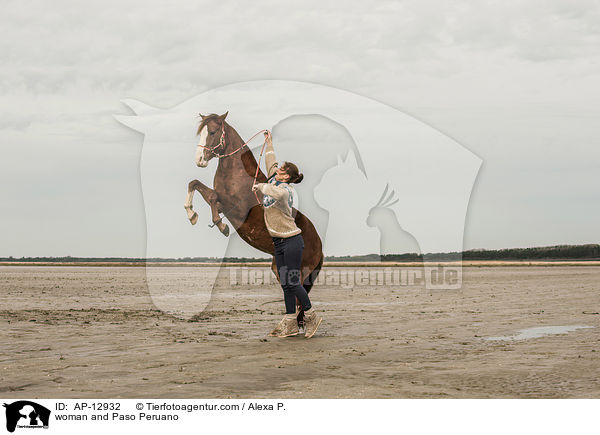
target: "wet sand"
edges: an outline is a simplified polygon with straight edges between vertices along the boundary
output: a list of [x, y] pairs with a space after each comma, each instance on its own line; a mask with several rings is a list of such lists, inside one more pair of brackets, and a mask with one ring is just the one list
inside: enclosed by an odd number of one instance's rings
[[[300, 336], [282, 339], [266, 337], [281, 317], [283, 307], [281, 289], [274, 285], [250, 288], [240, 285], [217, 287], [206, 310], [191, 320], [174, 317], [157, 310], [148, 292], [144, 267], [0, 266], [0, 396], [15, 398], [122, 398], [145, 397], [172, 398], [587, 398], [600, 398], [600, 266], [576, 267], [555, 264], [551, 267], [485, 267], [464, 267], [463, 289], [430, 291], [420, 286], [358, 286], [352, 289], [323, 285], [315, 286], [311, 294], [315, 306], [325, 318], [317, 335], [309, 341]], [[566, 333], [521, 340], [489, 340], [485, 338], [510, 336], [522, 329], [563, 325], [591, 326]], [[176, 273], [186, 274], [188, 267], [180, 267]]]

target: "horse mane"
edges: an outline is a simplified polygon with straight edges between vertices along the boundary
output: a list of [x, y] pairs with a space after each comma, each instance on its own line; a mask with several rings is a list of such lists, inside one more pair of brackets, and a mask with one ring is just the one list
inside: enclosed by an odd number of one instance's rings
[[199, 115], [202, 119], [197, 131], [197, 135], [199, 135], [202, 129], [209, 121], [219, 117], [220, 115], [213, 113], [210, 114], [205, 116], [200, 114]]

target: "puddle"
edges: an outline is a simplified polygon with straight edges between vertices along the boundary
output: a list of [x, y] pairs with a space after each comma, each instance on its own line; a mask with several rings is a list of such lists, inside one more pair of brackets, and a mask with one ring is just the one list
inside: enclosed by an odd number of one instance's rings
[[543, 336], [557, 334], [562, 334], [581, 329], [595, 328], [593, 326], [577, 325], [567, 325], [565, 326], [553, 326], [537, 327], [519, 330], [517, 334], [508, 336], [488, 337], [484, 340], [497, 341], [505, 341], [522, 340], [542, 337]]

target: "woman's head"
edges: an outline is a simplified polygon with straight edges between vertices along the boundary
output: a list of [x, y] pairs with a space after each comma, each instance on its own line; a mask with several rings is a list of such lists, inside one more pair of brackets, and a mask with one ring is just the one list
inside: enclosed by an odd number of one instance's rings
[[303, 179], [303, 174], [299, 172], [298, 168], [295, 164], [285, 161], [281, 167], [277, 169], [277, 173], [276, 178], [279, 181], [290, 183], [300, 183]]

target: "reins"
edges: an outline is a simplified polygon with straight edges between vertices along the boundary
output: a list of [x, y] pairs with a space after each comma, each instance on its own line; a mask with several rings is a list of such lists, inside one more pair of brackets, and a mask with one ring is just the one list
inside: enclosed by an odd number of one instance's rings
[[[259, 155], [259, 159], [257, 163], [257, 167], [256, 172], [254, 178], [253, 185], [256, 184], [258, 174], [260, 169], [260, 165], [264, 150], [267, 141], [265, 137], [265, 140], [262, 145], [260, 154]], [[257, 200], [258, 205], [262, 206], [262, 204], [258, 197], [257, 193], [258, 192], [254, 191], [255, 196]], [[262, 132], [268, 132], [268, 130], [263, 130], [260, 132], [256, 134], [258, 134]]]

